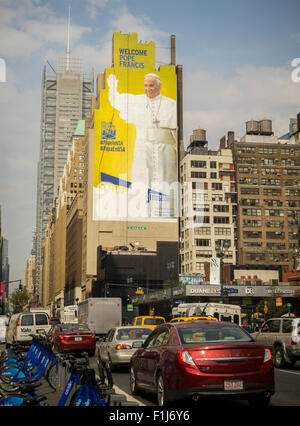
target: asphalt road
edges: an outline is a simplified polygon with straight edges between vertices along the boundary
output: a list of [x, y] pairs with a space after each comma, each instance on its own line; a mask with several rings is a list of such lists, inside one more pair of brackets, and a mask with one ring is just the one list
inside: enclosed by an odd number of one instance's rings
[[[292, 369], [275, 369], [275, 377], [276, 391], [271, 400], [271, 407], [295, 406], [300, 406], [300, 362], [297, 362]], [[149, 393], [144, 393], [140, 396], [134, 397], [130, 394], [129, 383], [129, 368], [121, 368], [114, 372], [113, 375], [114, 385], [116, 393], [124, 393], [128, 401], [135, 401], [141, 406], [147, 406], [152, 407], [156, 406], [156, 396]], [[43, 386], [39, 389], [39, 394], [45, 394], [48, 405], [56, 406], [60, 396], [58, 392], [54, 392], [43, 380]], [[236, 408], [241, 407], [248, 406], [247, 401], [242, 401], [234, 400], [226, 402], [226, 407]], [[93, 357], [89, 359], [91, 367], [98, 373], [97, 369], [96, 358]], [[183, 405], [194, 407], [195, 405], [192, 401], [188, 401]], [[0, 353], [5, 347], [5, 345], [0, 344]], [[217, 400], [213, 399], [209, 402], [215, 404]], [[220, 402], [218, 402], [218, 406], [220, 406]]]
[[[300, 362], [297, 362], [292, 369], [275, 369], [275, 381], [276, 391], [271, 400], [270, 406], [278, 407], [281, 406], [300, 406]], [[117, 389], [123, 392], [130, 397], [129, 378], [129, 369], [123, 368], [113, 373], [114, 383]], [[156, 406], [156, 396], [149, 393], [144, 393], [142, 397], [135, 397], [139, 404], [149, 406]], [[230, 406], [248, 406], [247, 401], [229, 401]]]

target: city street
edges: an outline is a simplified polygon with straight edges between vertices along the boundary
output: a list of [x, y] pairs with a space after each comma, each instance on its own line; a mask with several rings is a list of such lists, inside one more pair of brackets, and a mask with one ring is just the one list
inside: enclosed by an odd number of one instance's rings
[[[276, 391], [271, 400], [270, 406], [273, 407], [296, 406], [300, 406], [300, 362], [297, 362], [292, 369], [275, 369]], [[130, 392], [129, 385], [129, 369], [124, 367], [119, 369], [115, 372], [113, 372], [113, 380], [116, 393], [121, 393], [125, 394], [128, 401], [136, 401], [141, 406], [147, 406], [152, 407], [157, 405], [156, 400], [156, 395], [144, 392], [141, 396], [133, 397]], [[224, 401], [223, 402], [218, 400], [218, 406], [222, 406], [226, 403], [226, 407], [236, 408], [247, 407], [248, 405], [247, 401], [232, 400]], [[55, 405], [54, 401], [55, 401], [60, 397], [52, 392], [47, 391], [47, 401], [49, 405]], [[90, 366], [95, 369], [97, 375], [98, 374], [97, 363], [97, 357], [90, 357]], [[180, 405], [187, 407], [195, 407], [195, 403], [191, 401], [186, 401], [185, 403]], [[216, 403], [216, 398], [213, 398], [206, 402], [208, 405]], [[5, 349], [5, 345], [1, 343], [0, 348], [1, 353]]]
[[[292, 369], [275, 369], [276, 391], [273, 397], [272, 397], [270, 406], [300, 406], [300, 362], [297, 362]], [[129, 400], [133, 399], [138, 401], [141, 405], [150, 406], [156, 406], [156, 396], [147, 392], [141, 397], [132, 397], [130, 393], [129, 384], [129, 370], [125, 368], [120, 368], [118, 371], [113, 373], [113, 378], [116, 389], [119, 392], [124, 392]], [[240, 401], [230, 401], [225, 403], [234, 406], [248, 406], [247, 401]], [[91, 365], [96, 367], [96, 358], [91, 358]], [[189, 400], [188, 405], [193, 403]]]

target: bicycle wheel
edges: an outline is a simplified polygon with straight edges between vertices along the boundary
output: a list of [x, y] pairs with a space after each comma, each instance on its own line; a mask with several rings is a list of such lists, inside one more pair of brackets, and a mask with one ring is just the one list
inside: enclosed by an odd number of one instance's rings
[[57, 368], [55, 364], [52, 364], [49, 368], [46, 374], [46, 379], [51, 387], [55, 390], [58, 388], [58, 377]]

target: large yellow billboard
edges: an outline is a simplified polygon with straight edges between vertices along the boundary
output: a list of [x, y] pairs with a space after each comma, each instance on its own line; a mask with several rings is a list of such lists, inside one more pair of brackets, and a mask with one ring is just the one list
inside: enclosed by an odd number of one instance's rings
[[105, 88], [100, 91], [100, 108], [94, 112], [94, 162], [93, 185], [94, 206], [93, 215], [94, 220], [106, 219], [143, 220], [163, 220], [176, 218], [178, 178], [177, 145], [177, 90], [175, 65], [160, 66], [159, 70], [155, 70], [155, 42], [139, 43], [137, 33], [127, 34], [115, 32], [113, 38], [113, 66], [105, 69]]

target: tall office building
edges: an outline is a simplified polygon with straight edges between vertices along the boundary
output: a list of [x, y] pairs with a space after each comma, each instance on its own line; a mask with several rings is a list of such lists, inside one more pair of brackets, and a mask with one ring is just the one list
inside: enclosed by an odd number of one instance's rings
[[205, 266], [209, 264], [211, 257], [218, 257], [218, 249], [226, 245], [227, 249], [224, 253], [224, 263], [236, 264], [236, 249], [235, 245], [236, 233], [236, 220], [237, 208], [235, 171], [231, 149], [225, 147], [221, 139], [219, 150], [209, 150], [205, 130], [199, 127], [193, 131], [187, 151], [180, 164], [180, 175], [182, 187], [182, 207], [180, 229], [180, 244], [181, 270], [183, 274], [205, 273]]
[[300, 178], [300, 114], [299, 114], [290, 134], [278, 139], [273, 133], [271, 120], [265, 119], [259, 121], [251, 120], [246, 123], [246, 134], [241, 138], [225, 142], [228, 147], [232, 148], [236, 169], [238, 204], [238, 260], [240, 265], [278, 266], [284, 270], [296, 269], [300, 219], [300, 202], [299, 198]]
[[37, 220], [36, 278], [37, 288], [35, 292], [39, 293], [40, 277], [40, 269], [42, 262], [42, 243], [44, 230], [54, 201], [67, 158], [68, 152], [72, 145], [71, 138], [76, 128], [78, 121], [85, 118], [89, 114], [91, 99], [94, 89], [94, 74], [92, 70], [88, 76], [83, 74], [81, 59], [70, 58], [69, 39], [68, 35], [67, 52], [66, 57], [58, 59], [56, 70], [47, 62], [44, 66], [42, 80], [41, 124], [40, 139], [40, 158], [38, 168]]

